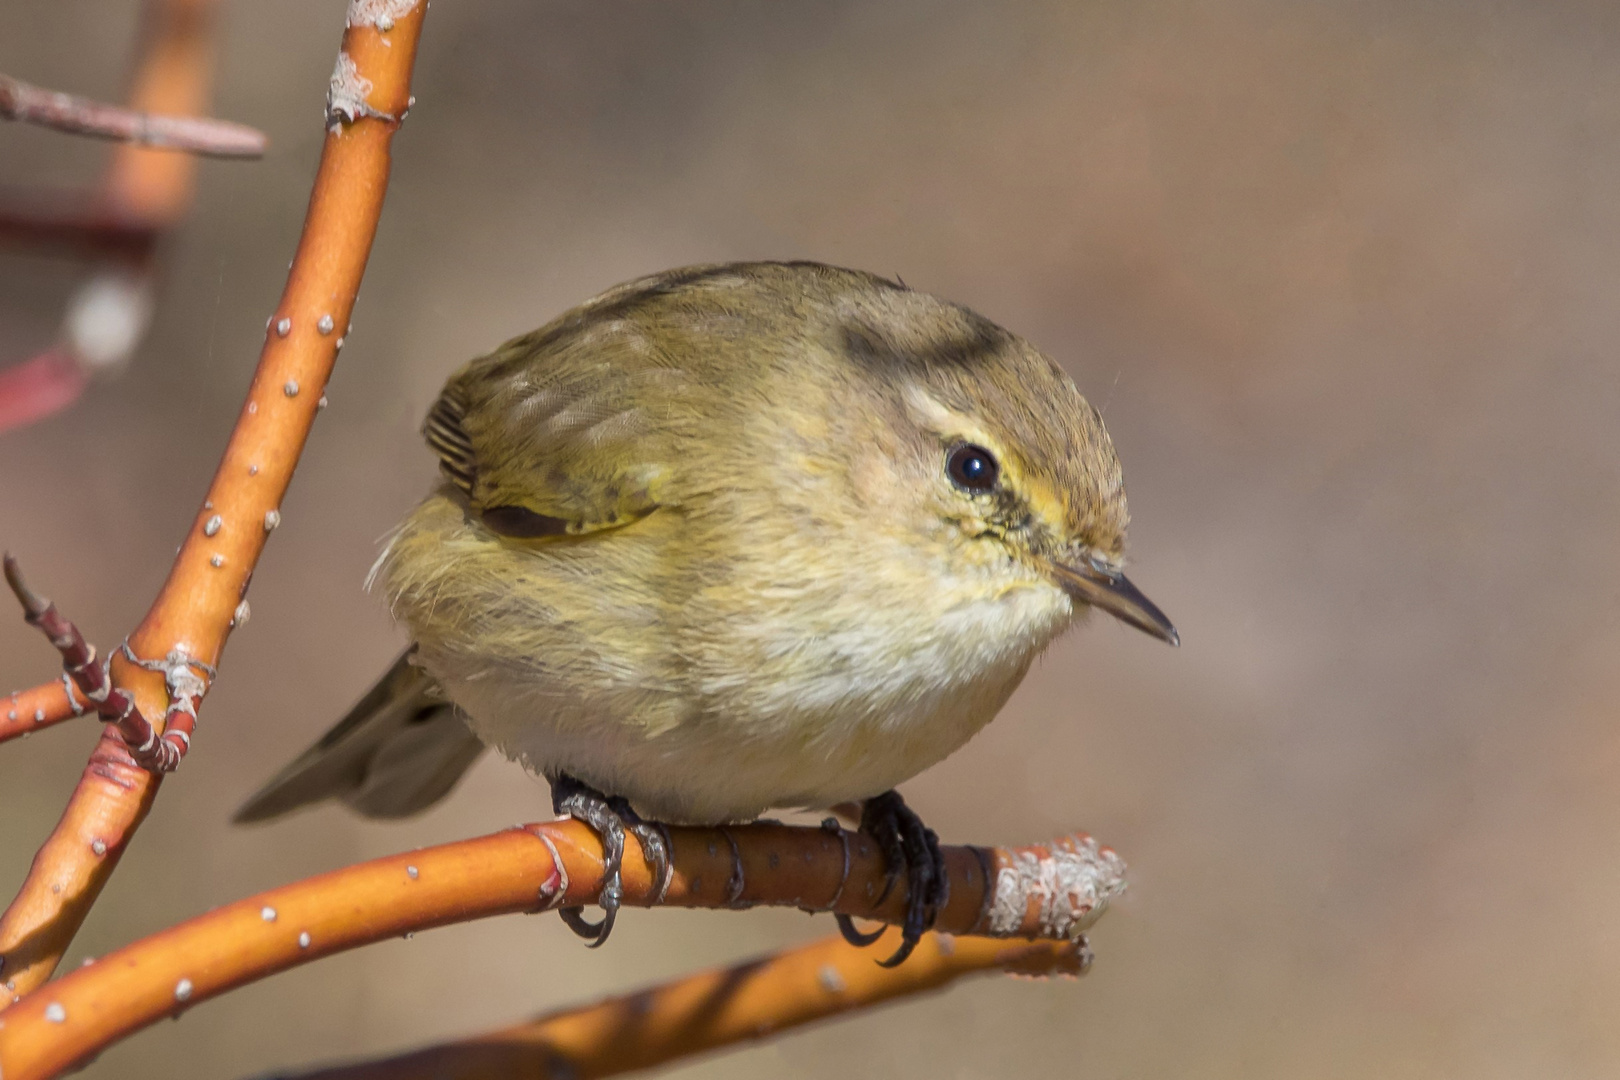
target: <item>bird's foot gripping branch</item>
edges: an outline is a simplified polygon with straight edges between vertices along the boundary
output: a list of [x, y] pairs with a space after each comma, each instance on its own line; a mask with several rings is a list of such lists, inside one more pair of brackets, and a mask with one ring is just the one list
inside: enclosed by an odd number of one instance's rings
[[[597, 903], [605, 881], [602, 841], [586, 824], [567, 821], [521, 826], [488, 836], [379, 859], [273, 890], [214, 910], [106, 956], [32, 993], [8, 1011], [0, 1031], [0, 1075], [15, 1080], [48, 1077], [84, 1061], [117, 1039], [225, 991], [313, 959], [421, 929], [487, 916]], [[1086, 956], [1081, 935], [1124, 888], [1122, 860], [1079, 833], [1041, 846], [1011, 849], [944, 846], [940, 853], [952, 887], [936, 923], [945, 934], [1061, 943], [1043, 954], [974, 947], [957, 966], [937, 963], [950, 938], [936, 937], [921, 966], [885, 969], [842, 943], [815, 947], [835, 951], [832, 974], [804, 981], [800, 965], [762, 961], [748, 987], [729, 1007], [757, 1019], [722, 1042], [840, 1010], [940, 984], [937, 974], [995, 967], [1078, 974]], [[633, 834], [627, 836], [620, 897], [623, 905], [727, 909], [760, 905], [791, 906], [900, 924], [908, 911], [904, 887], [884, 893], [888, 867], [870, 836], [816, 828], [758, 824], [721, 829], [670, 828], [670, 875], [660, 882]], [[692, 1028], [634, 1046], [639, 1068], [660, 1045], [672, 1056], [717, 1046], [713, 1033]], [[826, 993], [856, 982], [860, 995], [835, 994], [837, 1009]], [[573, 1046], [572, 1053], [589, 1058], [589, 1047]], [[669, 1001], [685, 1000], [672, 986]]]

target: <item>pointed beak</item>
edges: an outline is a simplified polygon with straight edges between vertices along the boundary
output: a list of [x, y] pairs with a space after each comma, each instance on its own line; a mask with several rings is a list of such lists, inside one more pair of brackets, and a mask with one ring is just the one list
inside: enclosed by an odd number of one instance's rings
[[1094, 559], [1086, 559], [1078, 564], [1054, 563], [1050, 564], [1057, 580], [1075, 599], [1108, 612], [1123, 621], [1173, 646], [1179, 646], [1179, 634], [1166, 616], [1119, 571]]

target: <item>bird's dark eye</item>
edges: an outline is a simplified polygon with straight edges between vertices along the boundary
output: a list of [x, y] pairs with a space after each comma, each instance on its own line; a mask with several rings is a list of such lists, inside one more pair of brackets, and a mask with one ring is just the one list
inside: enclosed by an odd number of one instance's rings
[[947, 472], [956, 485], [969, 492], [985, 492], [995, 488], [999, 475], [999, 467], [994, 456], [985, 448], [972, 444], [960, 444], [949, 452], [947, 460]]

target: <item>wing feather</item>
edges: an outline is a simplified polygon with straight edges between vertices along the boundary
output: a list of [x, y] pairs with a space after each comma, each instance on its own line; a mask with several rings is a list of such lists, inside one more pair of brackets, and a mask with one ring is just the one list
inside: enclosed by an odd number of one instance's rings
[[469, 511], [495, 533], [516, 541], [535, 542], [622, 527], [658, 509], [666, 493], [660, 489], [681, 432], [686, 377], [657, 346], [657, 328], [637, 316], [637, 305], [628, 296], [611, 305], [574, 313], [470, 363], [450, 379], [424, 421], [423, 433], [446, 479], [466, 497]]

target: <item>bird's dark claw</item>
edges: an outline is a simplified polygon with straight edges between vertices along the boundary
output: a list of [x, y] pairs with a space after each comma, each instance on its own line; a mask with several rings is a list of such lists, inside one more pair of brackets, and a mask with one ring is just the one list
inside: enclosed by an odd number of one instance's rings
[[[906, 913], [902, 925], [902, 943], [893, 956], [878, 962], [885, 967], [895, 967], [909, 956], [925, 932], [932, 927], [949, 894], [949, 885], [937, 837], [904, 802], [898, 793], [893, 790], [865, 801], [859, 829], [873, 838], [883, 852], [887, 871], [885, 885], [874, 906], [880, 905], [887, 899], [903, 871], [907, 880]], [[858, 946], [870, 945], [882, 933], [862, 934], [845, 915], [839, 914], [839, 930], [847, 941]]]
[[603, 945], [611, 932], [622, 898], [623, 889], [621, 872], [626, 829], [636, 836], [658, 884], [660, 897], [667, 888], [670, 873], [669, 848], [662, 826], [644, 822], [623, 798], [611, 798], [570, 776], [560, 775], [552, 780], [554, 812], [582, 821], [597, 832], [603, 845], [603, 884], [598, 901], [604, 913], [600, 922], [590, 922], [583, 915], [583, 908], [578, 906], [560, 907], [559, 913], [565, 924], [593, 948]]
[[835, 919], [841, 934], [848, 943], [857, 947], [866, 947], [876, 942], [883, 934], [886, 928], [882, 927], [869, 933], [863, 933], [856, 928], [851, 917], [847, 914], [840, 912], [835, 914]]

